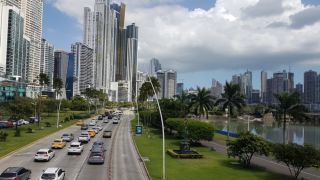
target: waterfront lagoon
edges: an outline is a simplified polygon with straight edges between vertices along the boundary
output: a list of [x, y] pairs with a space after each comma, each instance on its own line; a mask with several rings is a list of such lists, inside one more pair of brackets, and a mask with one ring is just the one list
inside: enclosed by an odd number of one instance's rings
[[[304, 125], [297, 125], [287, 124], [286, 137], [287, 137], [286, 141], [295, 143], [300, 145], [307, 144], [313, 145], [315, 148], [320, 149], [320, 126]], [[262, 137], [267, 140], [274, 143], [282, 143], [283, 130], [282, 125], [278, 125], [276, 122], [272, 123], [266, 123], [254, 121], [249, 122], [249, 131], [252, 133]], [[242, 120], [232, 119], [230, 122], [230, 132], [237, 133], [242, 132], [248, 130], [248, 121]], [[216, 118], [216, 117], [208, 121], [214, 124], [215, 128], [218, 130], [222, 130], [227, 131], [227, 122], [226, 118]]]

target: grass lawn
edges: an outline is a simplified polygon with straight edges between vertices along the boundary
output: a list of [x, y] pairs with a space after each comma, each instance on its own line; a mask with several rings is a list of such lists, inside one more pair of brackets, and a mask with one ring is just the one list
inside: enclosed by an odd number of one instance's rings
[[[215, 133], [212, 139], [217, 142], [226, 143], [227, 139], [227, 136], [221, 134]], [[229, 140], [234, 140], [237, 138], [231, 137], [229, 137]]]
[[[28, 125], [19, 126], [18, 128], [20, 129], [21, 135], [20, 137], [14, 137], [15, 129], [16, 128], [6, 129], [1, 129], [0, 131], [3, 131], [8, 133], [7, 141], [5, 142], [0, 142], [0, 157], [1, 157], [13, 151], [22, 147], [39, 139], [55, 132], [62, 129], [70, 126], [74, 124], [77, 120], [72, 120], [64, 122], [62, 122], [67, 115], [76, 114], [81, 112], [79, 111], [70, 111], [66, 112], [61, 112], [60, 115], [60, 120], [62, 127], [58, 129], [56, 127], [56, 119], [57, 121], [56, 113], [52, 113], [48, 114], [47, 113], [43, 113], [42, 117], [42, 121], [40, 123], [40, 127], [43, 127], [43, 129], [39, 129], [37, 123]], [[27, 130], [30, 126], [34, 131], [33, 133], [27, 133]], [[51, 127], [46, 127], [45, 123], [48, 122], [51, 124]]]
[[[277, 180], [291, 179], [289, 177], [271, 173], [266, 171], [262, 168], [255, 167], [250, 169], [245, 169], [238, 165], [234, 165], [230, 164], [236, 160], [230, 159], [224, 155], [210, 150], [204, 147], [191, 148], [204, 155], [204, 158], [200, 159], [175, 159], [166, 154], [166, 180], [210, 180], [217, 179], [230, 180], [234, 179], [241, 180], [262, 180], [260, 179], [268, 180], [272, 179]], [[162, 141], [160, 131], [153, 129], [148, 129], [150, 130], [143, 129], [143, 134], [140, 136], [135, 136], [134, 138], [141, 154], [144, 157], [148, 157], [150, 161], [146, 161], [147, 168], [153, 180], [161, 180], [162, 170]], [[179, 141], [178, 140], [168, 136], [166, 139], [166, 149], [177, 149], [179, 145]], [[133, 121], [132, 127], [136, 126], [136, 121]]]

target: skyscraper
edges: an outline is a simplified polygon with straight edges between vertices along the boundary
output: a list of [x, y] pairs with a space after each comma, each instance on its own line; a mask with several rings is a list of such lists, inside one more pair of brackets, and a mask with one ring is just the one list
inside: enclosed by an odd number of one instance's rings
[[93, 74], [93, 49], [90, 48], [86, 45], [82, 43], [77, 42], [77, 43], [71, 45], [72, 52], [74, 56], [74, 72], [73, 95], [79, 95], [85, 92], [85, 88], [92, 87], [94, 83]]
[[214, 79], [212, 79], [211, 91], [211, 95], [215, 97], [220, 98], [223, 91], [223, 87], [221, 83], [218, 81]]
[[155, 76], [157, 72], [157, 71], [162, 70], [161, 64], [160, 63], [158, 59], [154, 58], [153, 57], [150, 61], [149, 69], [149, 73], [151, 76]]
[[24, 78], [24, 75], [26, 60], [23, 55], [24, 54], [23, 49], [24, 37], [23, 39], [24, 32], [24, 16], [18, 8], [14, 6], [3, 6], [0, 3], [0, 32], [1, 36], [0, 41], [0, 75], [4, 76], [5, 75], [8, 77], [19, 76], [20, 78]]
[[14, 6], [18, 8], [19, 10], [21, 6], [21, 0], [0, 0], [0, 3], [3, 3], [4, 6]]
[[160, 85], [160, 89], [158, 94], [158, 98], [161, 99], [165, 98], [165, 87], [166, 89], [165, 84], [165, 79], [166, 75], [165, 77], [165, 72], [164, 72], [160, 70], [158, 71], [157, 71], [156, 75]]
[[265, 103], [267, 102], [266, 98], [267, 88], [267, 72], [265, 71], [261, 71], [261, 102]]
[[84, 8], [84, 43], [93, 49], [94, 55], [94, 86], [96, 89], [100, 89], [107, 93], [110, 88], [111, 82], [114, 81], [113, 77], [114, 69], [114, 47], [115, 43], [114, 42], [114, 26], [116, 25], [115, 16], [112, 12], [110, 8], [110, 0], [95, 0], [94, 11], [93, 13], [89, 8]]
[[43, 4], [43, 0], [21, 0], [21, 8], [22, 12], [25, 16], [25, 21], [24, 25], [25, 35], [27, 35], [30, 39], [30, 49], [28, 66], [27, 79], [29, 82], [33, 82], [37, 77], [40, 73], [40, 65], [41, 51], [42, 29]]
[[275, 98], [274, 95], [275, 94], [279, 94], [285, 92], [293, 92], [294, 90], [292, 84], [294, 84], [293, 80], [294, 74], [289, 72], [288, 74], [284, 69], [282, 72], [279, 72], [273, 73], [273, 77], [271, 79], [267, 79], [267, 102], [270, 104], [278, 103]]
[[127, 32], [127, 56], [125, 65], [126, 69], [126, 81], [130, 82], [129, 83], [129, 90], [132, 89], [131, 96], [132, 94], [132, 98], [135, 98], [136, 96], [136, 92], [137, 68], [138, 46], [138, 27], [137, 27], [134, 22], [133, 24], [129, 25], [126, 30]]
[[40, 73], [43, 73], [48, 75], [50, 82], [50, 87], [52, 87], [53, 82], [54, 64], [54, 46], [50, 44], [47, 40], [43, 39], [42, 38], [41, 52], [40, 69]]
[[165, 98], [173, 98], [176, 94], [177, 75], [176, 71], [172, 70], [169, 70], [165, 72]]
[[243, 93], [246, 97], [248, 103], [251, 103], [252, 97], [251, 98], [252, 94], [252, 88], [253, 90], [252, 83], [252, 72], [247, 70], [242, 76], [241, 74], [241, 87], [242, 95]]
[[303, 103], [304, 96], [303, 91], [303, 84], [300, 83], [296, 84], [296, 86], [295, 90], [298, 94], [299, 92], [300, 98], [301, 103]]
[[181, 96], [184, 90], [184, 83], [177, 83], [176, 94], [180, 96]]
[[307, 104], [314, 104], [316, 101], [316, 90], [317, 76], [317, 72], [310, 70], [304, 73], [304, 103]]
[[67, 86], [66, 85], [67, 77], [67, 72], [69, 60], [69, 53], [66, 52], [61, 50], [56, 50], [54, 53], [54, 62], [55, 60], [54, 67], [54, 76], [55, 78], [59, 78], [61, 79], [63, 83], [63, 87]]

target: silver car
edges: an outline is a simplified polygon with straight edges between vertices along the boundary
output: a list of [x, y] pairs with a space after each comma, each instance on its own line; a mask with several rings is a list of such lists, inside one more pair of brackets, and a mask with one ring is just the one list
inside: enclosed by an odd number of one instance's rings
[[23, 167], [10, 167], [6, 169], [0, 176], [0, 180], [25, 180], [30, 179], [31, 172], [30, 170]]

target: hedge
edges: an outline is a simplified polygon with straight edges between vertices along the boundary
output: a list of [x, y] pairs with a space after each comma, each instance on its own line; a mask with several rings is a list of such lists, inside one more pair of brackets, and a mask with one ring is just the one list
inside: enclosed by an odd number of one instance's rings
[[[214, 129], [213, 125], [199, 120], [189, 119], [187, 119], [187, 126], [188, 138], [193, 142], [198, 142], [201, 140], [212, 140], [212, 136], [214, 131]], [[169, 128], [172, 132], [172, 130], [177, 131], [179, 136], [182, 137], [184, 136], [185, 132], [185, 120], [181, 118], [168, 118], [170, 119], [166, 120], [166, 127]]]
[[171, 157], [185, 159], [198, 159], [203, 157], [203, 155], [198, 153], [194, 151], [193, 152], [192, 150], [193, 154], [177, 154], [176, 151], [175, 153], [173, 149], [168, 149], [167, 152]]

